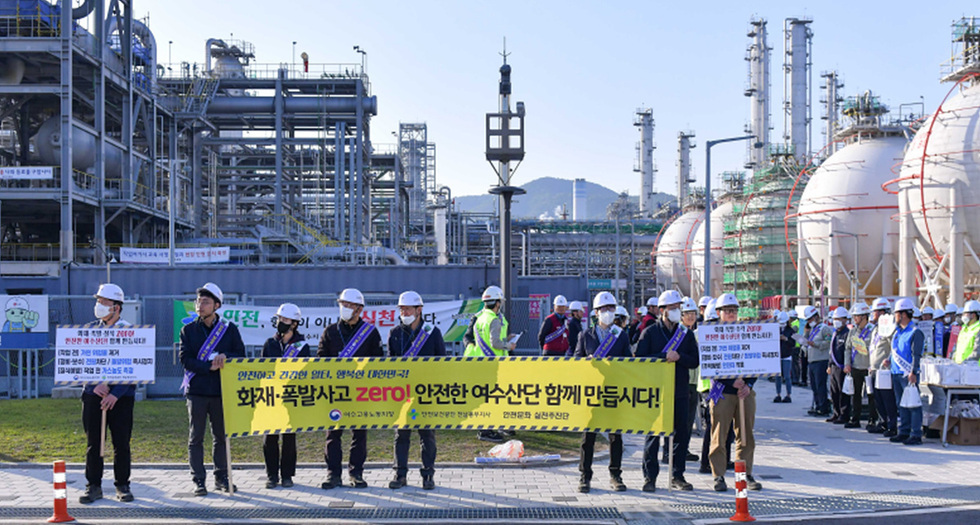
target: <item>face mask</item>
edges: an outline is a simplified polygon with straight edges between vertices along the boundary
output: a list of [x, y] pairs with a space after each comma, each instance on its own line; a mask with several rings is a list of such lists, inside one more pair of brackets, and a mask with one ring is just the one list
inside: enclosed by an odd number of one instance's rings
[[284, 334], [291, 330], [292, 326], [292, 325], [284, 323], [280, 321], [280, 322], [277, 323], [277, 330], [279, 334]]
[[615, 311], [604, 311], [599, 313], [598, 317], [600, 324], [607, 326], [612, 324], [615, 319]]
[[667, 312], [667, 319], [672, 323], [677, 324], [681, 319], [682, 315], [679, 309], [674, 309]]
[[112, 307], [104, 305], [100, 303], [96, 303], [94, 310], [95, 317], [98, 319], [103, 319], [108, 316], [112, 313]]
[[969, 315], [970, 314], [963, 314], [961, 317], [961, 324], [965, 325], [969, 324], [969, 323], [971, 319]]
[[413, 316], [401, 316], [401, 321], [403, 325], [409, 326], [416, 320], [416, 316], [412, 315]]
[[340, 306], [340, 316], [341, 320], [345, 321], [349, 321], [353, 316], [354, 310], [344, 306]]
[[843, 326], [843, 322], [839, 320], [834, 320], [833, 323], [833, 325], [835, 329], [839, 329]]
[[811, 321], [807, 324], [812, 328], [815, 327], [817, 323], [815, 322], [817, 321]]
[[945, 317], [945, 324], [952, 324], [953, 320], [953, 317], [949, 315], [948, 315], [946, 316]]

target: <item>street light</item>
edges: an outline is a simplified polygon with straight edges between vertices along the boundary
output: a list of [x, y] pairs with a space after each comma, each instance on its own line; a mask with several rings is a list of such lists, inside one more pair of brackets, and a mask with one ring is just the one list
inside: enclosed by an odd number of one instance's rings
[[90, 247], [99, 249], [104, 256], [106, 263], [106, 283], [111, 282], [111, 269], [110, 267], [111, 263], [118, 262], [115, 258], [106, 248], [106, 246], [98, 244], [94, 242], [90, 242]]
[[[711, 182], [712, 178], [711, 169], [711, 148], [715, 145], [724, 143], [754, 139], [753, 135], [736, 137], [707, 141], [706, 151], [705, 186], [705, 214], [704, 225], [705, 227], [704, 240], [705, 251], [704, 256], [704, 285], [705, 295], [710, 295], [711, 265], [711, 217], [710, 219], [712, 201], [711, 200]], [[758, 143], [756, 147], [762, 147]]]
[[360, 54], [361, 54], [361, 76], [365, 75], [366, 65], [366, 58], [367, 52], [358, 45], [353, 46], [353, 50]]
[[296, 65], [296, 60], [295, 62], [296, 54], [295, 52], [296, 50], [297, 41], [292, 41], [292, 58], [291, 69], [295, 69]]
[[173, 40], [168, 41], [168, 66], [167, 68], [168, 72], [172, 72], [172, 48]]

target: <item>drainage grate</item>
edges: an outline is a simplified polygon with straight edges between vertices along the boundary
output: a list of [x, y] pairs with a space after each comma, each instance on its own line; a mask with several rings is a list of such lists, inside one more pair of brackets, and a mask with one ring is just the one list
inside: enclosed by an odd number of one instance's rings
[[[619, 510], [611, 507], [582, 508], [576, 507], [543, 507], [474, 509], [372, 508], [343, 509], [331, 508], [294, 509], [280, 508], [225, 509], [210, 507], [184, 508], [105, 508], [86, 507], [71, 509], [71, 514], [79, 520], [92, 519], [109, 519], [133, 521], [143, 519], [189, 519], [197, 521], [230, 520], [267, 520], [288, 521], [322, 519], [370, 521], [385, 520], [490, 520], [617, 520], [623, 518]], [[35, 519], [47, 518], [51, 515], [51, 507], [0, 507], [0, 518]]]

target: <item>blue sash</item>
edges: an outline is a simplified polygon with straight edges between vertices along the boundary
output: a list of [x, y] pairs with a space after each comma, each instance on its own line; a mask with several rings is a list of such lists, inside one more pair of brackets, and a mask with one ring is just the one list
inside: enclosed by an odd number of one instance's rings
[[[209, 357], [227, 330], [228, 325], [220, 318], [216, 320], [215, 325], [197, 354], [197, 359], [201, 361], [210, 361]], [[182, 392], [186, 393], [189, 388], [190, 381], [194, 377], [195, 373], [190, 371], [185, 371], [183, 380], [180, 388]]]
[[302, 348], [294, 343], [287, 346], [283, 352], [283, 358], [293, 358], [297, 357], [301, 349]]
[[415, 357], [417, 356], [431, 334], [433, 327], [429, 324], [424, 324], [419, 334], [418, 334], [409, 348], [403, 355], [403, 357]]
[[558, 329], [551, 333], [545, 337], [545, 344], [550, 343], [560, 337], [565, 333], [566, 329], [565, 325], [561, 324]]
[[496, 357], [496, 353], [492, 349], [479, 333], [477, 333], [475, 338], [480, 349], [486, 357]]
[[[835, 331], [832, 341], [831, 346], [830, 357], [835, 366], [842, 369], [844, 364], [839, 363], [835, 355], [834, 350], [834, 344], [836, 341], [837, 336], [837, 332]], [[850, 334], [847, 335], [850, 336]]]
[[340, 353], [338, 357], [343, 358], [349, 358], [353, 356], [366, 340], [369, 335], [375, 328], [371, 323], [364, 322]]
[[709, 400], [716, 403], [720, 401], [723, 397], [724, 384], [721, 382], [711, 378], [711, 386], [707, 396]]
[[683, 325], [679, 324], [677, 328], [672, 336], [668, 341], [666, 345], [663, 350], [663, 354], [665, 355], [671, 351], [676, 351], [685, 336], [687, 332], [687, 328]]
[[608, 336], [601, 342], [599, 346], [593, 354], [593, 358], [597, 358], [599, 359], [606, 358], [611, 350], [614, 344], [623, 331], [619, 328], [613, 325]]
[[808, 343], [813, 343], [816, 337], [820, 333], [821, 329], [821, 325], [819, 322], [817, 325], [811, 328], [811, 332], [807, 339]]

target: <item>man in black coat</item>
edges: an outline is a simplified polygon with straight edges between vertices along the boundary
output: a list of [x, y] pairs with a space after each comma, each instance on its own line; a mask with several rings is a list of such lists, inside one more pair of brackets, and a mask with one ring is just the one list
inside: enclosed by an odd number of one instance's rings
[[[361, 314], [364, 308], [363, 294], [355, 289], [344, 289], [339, 296], [340, 318], [337, 322], [326, 327], [319, 342], [317, 357], [338, 358], [383, 357], [380, 335], [373, 325], [361, 319]], [[328, 480], [321, 484], [322, 489], [333, 489], [341, 484], [342, 442], [343, 429], [327, 430], [325, 448], [325, 460], [328, 471]], [[364, 489], [367, 485], [363, 478], [363, 467], [367, 454], [367, 431], [363, 429], [353, 429], [349, 461], [349, 473], [351, 486]]]

